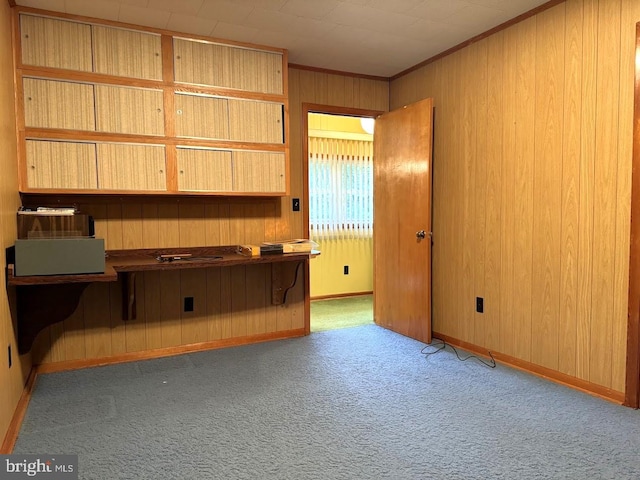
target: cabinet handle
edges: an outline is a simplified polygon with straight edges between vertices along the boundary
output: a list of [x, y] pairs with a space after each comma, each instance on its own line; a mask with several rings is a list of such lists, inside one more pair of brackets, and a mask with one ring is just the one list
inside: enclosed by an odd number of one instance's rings
[[29, 36], [28, 34], [27, 34], [25, 34], [25, 38], [27, 38], [28, 40]]
[[163, 112], [162, 111], [162, 109], [158, 108], [157, 111], [159, 113]]
[[184, 174], [184, 171], [182, 170], [180, 170], [180, 174]]
[[31, 169], [35, 169], [36, 168], [35, 165], [31, 165]]
[[158, 170], [160, 171], [158, 172], [162, 174], [163, 172], [163, 170]]

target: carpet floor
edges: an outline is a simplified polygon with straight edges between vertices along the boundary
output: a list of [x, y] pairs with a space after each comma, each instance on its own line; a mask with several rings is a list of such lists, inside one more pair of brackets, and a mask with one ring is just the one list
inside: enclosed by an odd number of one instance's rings
[[369, 324], [373, 324], [373, 295], [359, 295], [355, 296], [321, 300], [313, 300], [311, 303], [311, 320], [310, 327], [312, 332], [317, 332], [329, 330], [359, 326]]
[[93, 480], [248, 479], [617, 479], [640, 479], [640, 413], [503, 366], [490, 369], [474, 361], [460, 362], [450, 350], [425, 358], [421, 353], [423, 344], [373, 325], [312, 333], [308, 337], [39, 376], [13, 453], [78, 454], [80, 478]]

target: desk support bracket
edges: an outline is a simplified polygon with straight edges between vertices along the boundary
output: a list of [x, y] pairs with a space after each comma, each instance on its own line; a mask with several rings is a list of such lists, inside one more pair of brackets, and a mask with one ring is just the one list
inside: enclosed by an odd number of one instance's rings
[[134, 320], [137, 318], [136, 299], [135, 272], [124, 272], [118, 275], [122, 286], [122, 317], [124, 321], [130, 320]]
[[294, 286], [297, 280], [299, 270], [304, 261], [299, 261], [297, 262], [288, 262], [274, 263], [271, 265], [272, 271], [272, 305], [281, 305], [285, 304], [288, 291]]
[[39, 285], [30, 285], [16, 286], [17, 317], [28, 320], [19, 323], [18, 347], [19, 355], [29, 352], [36, 337], [40, 331], [49, 326], [67, 319], [75, 311], [78, 306], [83, 292], [90, 283], [71, 283], [67, 284]]

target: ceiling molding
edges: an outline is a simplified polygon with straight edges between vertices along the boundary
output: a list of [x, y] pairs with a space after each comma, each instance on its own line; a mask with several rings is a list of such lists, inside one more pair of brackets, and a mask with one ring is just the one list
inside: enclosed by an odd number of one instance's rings
[[8, 0], [9, 7], [16, 7], [17, 5], [15, 0]]
[[565, 2], [567, 0], [551, 0], [539, 6], [478, 35], [467, 40], [453, 47], [423, 61], [390, 77], [389, 80], [392, 81], [410, 73], [447, 56], [470, 45], [490, 36], [498, 32], [506, 29], [533, 16], [557, 5]]

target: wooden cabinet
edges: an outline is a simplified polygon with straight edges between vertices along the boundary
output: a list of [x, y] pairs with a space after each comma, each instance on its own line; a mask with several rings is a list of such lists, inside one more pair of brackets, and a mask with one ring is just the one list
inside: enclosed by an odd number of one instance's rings
[[93, 52], [95, 64], [95, 72], [112, 75], [162, 81], [162, 64], [161, 35], [123, 29], [93, 25]]
[[284, 153], [234, 150], [234, 151], [208, 149], [199, 149], [179, 147], [177, 152], [178, 160], [178, 174], [179, 190], [184, 191], [207, 191], [260, 193], [266, 194], [275, 193], [284, 193], [286, 189], [285, 181], [286, 167]]
[[27, 182], [29, 187], [35, 189], [97, 189], [96, 162], [96, 150], [94, 144], [32, 140], [27, 140], [26, 147]]
[[274, 103], [233, 99], [229, 99], [229, 136], [230, 140], [263, 143], [283, 143], [284, 139], [283, 128], [283, 105]]
[[284, 193], [286, 189], [285, 180], [286, 169], [285, 164], [285, 156], [281, 153], [277, 153], [242, 151], [235, 151], [233, 157], [234, 181], [233, 187], [234, 191], [242, 192], [271, 193], [277, 192]]
[[239, 142], [268, 143], [282, 144], [284, 140], [283, 129], [283, 104], [232, 98], [224, 98], [196, 95], [178, 94], [175, 99], [176, 115], [176, 136], [181, 137], [189, 137], [213, 139], [228, 139]]
[[85, 71], [92, 71], [91, 32], [91, 26], [86, 24], [28, 15], [20, 15], [20, 36], [22, 48], [22, 64]]
[[283, 94], [283, 55], [278, 53], [263, 51], [208, 42], [197, 41], [181, 38], [174, 38], [173, 46], [174, 50], [175, 81], [184, 83], [215, 86], [262, 93]]
[[232, 191], [232, 153], [229, 151], [208, 149], [178, 148], [177, 153], [178, 175], [178, 187], [180, 191], [213, 191], [228, 192]]
[[78, 130], [95, 130], [94, 92], [94, 86], [85, 84], [29, 78], [23, 78], [25, 126], [30, 127]]
[[106, 143], [97, 145], [98, 187], [102, 190], [119, 190], [154, 191], [166, 189], [166, 171], [165, 150], [164, 146], [119, 144]]
[[164, 135], [164, 119], [163, 92], [159, 90], [103, 85], [96, 85], [95, 89], [96, 117], [97, 130], [104, 132], [149, 135]]
[[227, 98], [222, 98], [181, 94], [175, 95], [176, 121], [176, 135], [179, 137], [189, 137], [215, 139], [229, 139], [228, 102]]
[[18, 133], [24, 143], [20, 151], [20, 192], [127, 194], [128, 193], [231, 195], [285, 195], [288, 191], [289, 146], [286, 133], [288, 105], [286, 86], [286, 54], [284, 50], [173, 36], [169, 32], [90, 19], [79, 21], [51, 12], [45, 17], [17, 6], [19, 33], [16, 77], [22, 90], [24, 111], [18, 117]]

